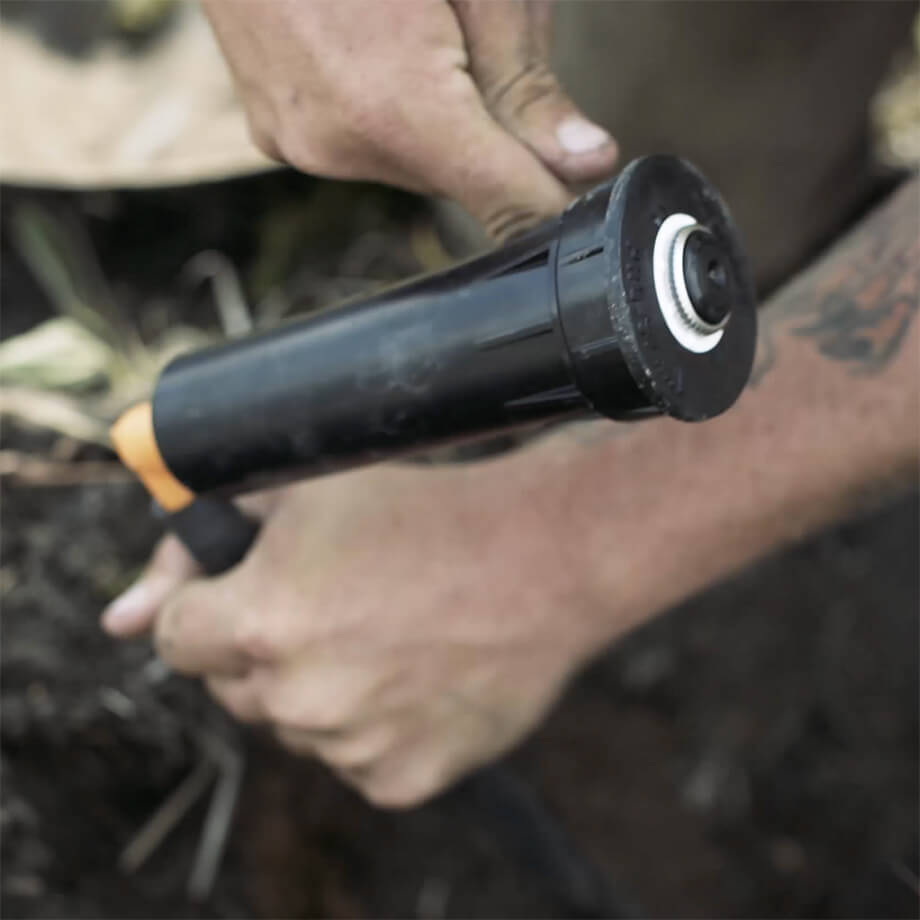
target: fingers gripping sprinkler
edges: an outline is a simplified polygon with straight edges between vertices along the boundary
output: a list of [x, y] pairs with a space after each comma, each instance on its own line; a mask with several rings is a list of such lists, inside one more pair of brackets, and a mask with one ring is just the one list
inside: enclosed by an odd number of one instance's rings
[[222, 499], [242, 491], [394, 458], [442, 445], [592, 412], [622, 421], [666, 414], [687, 421], [705, 420], [729, 409], [746, 384], [752, 367], [756, 330], [754, 290], [736, 230], [720, 196], [692, 166], [674, 157], [652, 156], [632, 162], [615, 180], [579, 198], [560, 216], [496, 251], [371, 297], [287, 323], [271, 331], [178, 358], [163, 371], [151, 401], [126, 411], [111, 430], [115, 448], [170, 516], [170, 525], [208, 572], [216, 573], [239, 562], [254, 538], [257, 526]]

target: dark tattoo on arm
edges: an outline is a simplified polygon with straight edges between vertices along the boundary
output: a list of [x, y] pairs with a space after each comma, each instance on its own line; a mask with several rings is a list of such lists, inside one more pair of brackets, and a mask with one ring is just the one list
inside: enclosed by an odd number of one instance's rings
[[819, 263], [776, 294], [761, 314], [758, 350], [751, 383], [757, 385], [776, 363], [781, 334], [786, 333], [813, 341], [819, 353], [830, 360], [843, 363], [854, 375], [879, 373], [899, 351], [920, 305], [920, 184], [916, 178], [905, 185], [836, 246]]

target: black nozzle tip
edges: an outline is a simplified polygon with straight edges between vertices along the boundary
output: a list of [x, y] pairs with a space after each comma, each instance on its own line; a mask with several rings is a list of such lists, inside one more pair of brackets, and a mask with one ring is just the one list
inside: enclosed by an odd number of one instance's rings
[[[606, 217], [606, 232], [610, 245], [610, 264], [613, 268], [608, 277], [607, 301], [621, 351], [635, 383], [653, 407], [678, 419], [696, 421], [716, 416], [734, 404], [750, 377], [756, 339], [756, 297], [738, 231], [718, 193], [695, 168], [681, 160], [666, 156], [649, 156], [633, 162], [623, 170], [613, 189]], [[683, 249], [678, 261], [672, 257], [681, 238]]]
[[710, 326], [719, 326], [725, 321], [737, 296], [737, 282], [733, 275], [730, 262], [725, 252], [711, 232], [704, 228], [698, 228], [691, 233], [686, 242], [683, 257], [683, 271], [688, 294], [694, 309], [700, 318]]

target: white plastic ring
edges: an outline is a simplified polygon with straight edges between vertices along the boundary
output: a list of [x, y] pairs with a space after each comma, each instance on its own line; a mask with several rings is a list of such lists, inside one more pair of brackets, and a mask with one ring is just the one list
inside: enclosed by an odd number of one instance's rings
[[695, 309], [687, 289], [683, 268], [684, 249], [688, 238], [694, 231], [705, 229], [693, 216], [683, 213], [675, 213], [665, 219], [658, 230], [653, 249], [653, 272], [656, 294], [662, 315], [672, 335], [684, 348], [695, 353], [705, 353], [717, 347], [723, 335], [723, 328], [728, 317], [715, 327], [701, 318]]

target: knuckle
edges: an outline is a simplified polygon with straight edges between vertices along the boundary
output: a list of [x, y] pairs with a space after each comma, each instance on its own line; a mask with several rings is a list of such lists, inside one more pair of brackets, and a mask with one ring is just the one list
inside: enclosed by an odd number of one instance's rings
[[315, 747], [308, 733], [295, 729], [276, 726], [273, 733], [281, 745], [293, 753], [302, 756], [313, 756], [316, 754]]
[[326, 695], [322, 695], [312, 701], [304, 708], [303, 719], [312, 728], [322, 731], [337, 731], [348, 725], [352, 719], [353, 708]]
[[398, 109], [376, 98], [361, 96], [350, 107], [348, 118], [348, 133], [363, 147], [388, 148], [395, 127], [400, 119]]
[[339, 737], [329, 741], [328, 750], [331, 755], [341, 746], [344, 750], [343, 756], [350, 756], [352, 747], [356, 757], [363, 757], [365, 748], [370, 752], [374, 744], [384, 741], [370, 729], [357, 733], [356, 726], [366, 722], [369, 711], [367, 686], [360, 680], [350, 677], [343, 681], [339, 674], [320, 671], [306, 675], [302, 673], [294, 680], [276, 681], [264, 691], [265, 710], [274, 723], [308, 731], [347, 731], [347, 737]]
[[417, 806], [423, 801], [422, 797], [416, 794], [415, 790], [407, 785], [397, 785], [389, 783], [381, 784], [372, 781], [359, 785], [360, 790], [369, 803], [378, 808], [390, 810], [406, 810]]
[[240, 722], [248, 724], [256, 724], [262, 721], [258, 713], [254, 707], [236, 699], [222, 699], [218, 700], [222, 707], [228, 711], [233, 718]]
[[300, 731], [329, 731], [338, 729], [343, 721], [333, 707], [325, 704], [324, 700], [318, 696], [312, 698], [305, 693], [295, 693], [286, 688], [269, 688], [263, 695], [263, 706], [269, 719], [277, 726]]
[[177, 652], [179, 645], [177, 639], [178, 625], [182, 609], [177, 604], [172, 604], [165, 609], [157, 619], [154, 628], [153, 643], [159, 657], [172, 667], [178, 667]]
[[365, 778], [357, 780], [363, 794], [373, 805], [390, 810], [403, 810], [417, 807], [428, 801], [444, 788], [444, 778], [440, 771], [431, 769], [414, 772], [404, 770], [389, 772], [386, 777], [378, 778], [372, 773]]
[[387, 173], [389, 158], [398, 157], [398, 149], [412, 132], [407, 122], [410, 112], [405, 104], [385, 94], [368, 90], [363, 81], [344, 79], [325, 103], [320, 116], [306, 122], [301, 111], [285, 102], [274, 104], [272, 117], [267, 123], [251, 117], [250, 123], [256, 130], [265, 125], [274, 129], [269, 131], [259, 130], [260, 135], [269, 134], [269, 142], [275, 151], [272, 155], [302, 172], [335, 179], [381, 181]]
[[291, 695], [276, 686], [269, 686], [262, 691], [262, 705], [269, 720], [286, 734], [299, 730], [305, 727], [302, 717], [302, 707], [297, 699], [292, 699]]
[[294, 123], [285, 122], [276, 137], [281, 159], [301, 172], [336, 179], [364, 179], [360, 166], [363, 161], [361, 151], [366, 145], [350, 136], [351, 132], [333, 128], [311, 133], [306, 131], [301, 121]]
[[241, 616], [234, 630], [232, 643], [234, 650], [249, 660], [259, 662], [273, 662], [279, 655], [279, 644], [271, 634], [265, 619], [252, 614]]
[[281, 161], [282, 157], [276, 142], [275, 121], [270, 109], [267, 105], [249, 103], [247, 107], [247, 116], [246, 120], [249, 137], [254, 145], [264, 154], [270, 158]]
[[209, 679], [206, 683], [209, 692], [220, 705], [239, 721], [250, 723], [259, 722], [257, 708], [251, 694], [247, 694], [241, 686], [229, 685], [217, 680]]
[[282, 160], [283, 158], [275, 143], [273, 135], [254, 123], [250, 122], [249, 127], [249, 135], [250, 139], [256, 148], [263, 154], [271, 159], [278, 161]]
[[304, 173], [332, 178], [337, 178], [335, 165], [331, 158], [324, 156], [315, 144], [307, 143], [300, 136], [293, 138], [287, 137], [281, 141], [280, 148], [283, 160], [299, 171]]
[[501, 111], [515, 117], [520, 116], [525, 109], [535, 102], [553, 94], [558, 90], [558, 83], [555, 76], [543, 60], [538, 59], [528, 62], [515, 71], [504, 77], [491, 81], [483, 87], [483, 96], [490, 109]]
[[492, 212], [485, 215], [482, 220], [488, 234], [498, 242], [506, 242], [521, 234], [527, 232], [547, 216], [533, 209], [513, 205], [501, 207]]
[[374, 763], [375, 757], [358, 749], [353, 749], [345, 747], [319, 754], [321, 759], [333, 769], [341, 771], [367, 769]]
[[411, 781], [377, 783], [371, 780], [361, 786], [362, 793], [371, 804], [379, 808], [390, 810], [408, 810], [419, 806], [432, 797], [436, 790], [420, 783]]
[[335, 769], [342, 770], [368, 769], [384, 755], [388, 745], [378, 737], [365, 733], [349, 737], [336, 744], [324, 745], [319, 752], [323, 760]]

